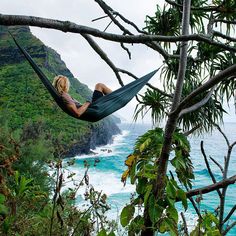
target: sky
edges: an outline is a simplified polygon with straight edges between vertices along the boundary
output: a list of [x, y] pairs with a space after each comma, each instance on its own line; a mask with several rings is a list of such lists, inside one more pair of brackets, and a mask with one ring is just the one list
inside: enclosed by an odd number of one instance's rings
[[[32, 33], [42, 41], [45, 45], [50, 47], [57, 51], [73, 75], [83, 83], [88, 85], [92, 91], [96, 83], [100, 82], [105, 84], [114, 90], [120, 87], [119, 83], [110, 67], [105, 63], [79, 34], [67, 33], [50, 29], [46, 29], [35, 27], [31, 27]], [[26, 0], [0, 0], [0, 13], [5, 14], [10, 14], [29, 15], [68, 21], [102, 30], [111, 22], [108, 18], [93, 22], [92, 20], [105, 15], [102, 10], [94, 0], [42, 0], [38, 1]], [[140, 77], [145, 74], [159, 67], [162, 62], [162, 58], [158, 53], [143, 45], [127, 45], [132, 55], [132, 59], [129, 60], [127, 53], [121, 48], [119, 44], [106, 41], [101, 39], [95, 38], [96, 41], [116, 66], [120, 68], [125, 69]], [[131, 0], [127, 1], [123, 0], [106, 0], [107, 4], [133, 22], [142, 29], [146, 25], [144, 23], [146, 15], [154, 15], [156, 8], [156, 4], [163, 1], [151, 0]], [[133, 113], [137, 101], [134, 98], [131, 102], [118, 112], [119, 115], [129, 122], [132, 121]], [[156, 86], [160, 86], [159, 74], [157, 74], [149, 81]], [[226, 121], [235, 121], [235, 114], [231, 108], [230, 115], [226, 117]], [[111, 32], [120, 33], [120, 31], [112, 24], [106, 32]], [[121, 74], [125, 84], [133, 80], [127, 76]], [[152, 122], [148, 114], [142, 122], [147, 123]], [[142, 93], [146, 90], [143, 88]]]

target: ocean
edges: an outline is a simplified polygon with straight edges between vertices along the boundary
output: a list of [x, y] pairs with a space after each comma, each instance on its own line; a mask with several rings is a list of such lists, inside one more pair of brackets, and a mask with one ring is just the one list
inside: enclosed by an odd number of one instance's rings
[[[85, 159], [90, 165], [89, 172], [88, 172], [90, 184], [94, 186], [95, 190], [103, 191], [108, 197], [108, 201], [111, 208], [109, 212], [109, 217], [119, 221], [119, 214], [123, 206], [129, 203], [130, 198], [135, 189], [135, 187], [129, 183], [129, 179], [125, 187], [121, 181], [121, 175], [126, 168], [124, 162], [129, 154], [133, 151], [133, 147], [137, 137], [143, 134], [153, 126], [144, 124], [121, 124], [120, 127], [122, 134], [114, 136], [113, 143], [105, 146], [99, 147], [92, 151], [96, 154], [77, 156], [75, 158], [75, 164], [68, 169], [76, 174], [75, 179], [80, 180], [83, 176], [85, 171], [84, 164]], [[190, 137], [191, 151], [191, 158], [194, 167], [195, 179], [193, 182], [193, 188], [197, 188], [212, 184], [211, 179], [208, 173], [200, 148], [200, 141], [203, 140], [207, 157], [211, 156], [216, 160], [223, 165], [225, 156], [227, 155], [227, 146], [223, 137], [218, 131], [214, 131], [211, 135], [207, 134], [200, 136]], [[215, 210], [219, 202], [218, 196], [216, 192], [212, 192], [204, 195], [200, 205], [201, 212]], [[228, 186], [225, 208], [226, 215], [236, 203], [236, 184]], [[225, 123], [222, 128], [229, 140], [230, 144], [236, 141], [236, 123]], [[185, 213], [188, 227], [191, 229], [196, 225], [196, 214], [189, 201], [189, 208]], [[236, 174], [236, 145], [231, 155], [231, 159], [229, 167], [228, 177]], [[221, 172], [215, 164], [209, 161], [213, 172], [217, 181], [220, 181], [222, 177]], [[84, 189], [79, 189], [76, 201], [78, 206], [82, 206]], [[232, 236], [236, 236], [236, 225], [227, 235]], [[235, 212], [229, 222], [230, 223], [236, 220], [236, 212]], [[95, 159], [100, 161], [94, 166]], [[67, 184], [67, 187], [71, 184]]]

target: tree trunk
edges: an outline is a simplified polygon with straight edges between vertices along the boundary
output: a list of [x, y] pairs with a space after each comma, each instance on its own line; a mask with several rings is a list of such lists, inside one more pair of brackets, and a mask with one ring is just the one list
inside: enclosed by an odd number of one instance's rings
[[[165, 187], [165, 179], [167, 167], [171, 146], [172, 136], [176, 128], [177, 120], [178, 120], [179, 112], [178, 114], [170, 115], [167, 121], [163, 146], [160, 158], [156, 157], [159, 159], [158, 164], [158, 172], [154, 187], [154, 194], [157, 200], [161, 198], [163, 194]], [[188, 42], [182, 42], [180, 52], [180, 60], [177, 78], [177, 82], [172, 105], [171, 112], [175, 110], [179, 103], [181, 98], [182, 93], [182, 89], [185, 76], [187, 61], [187, 50]], [[190, 14], [191, 0], [184, 0], [183, 5], [182, 33], [182, 35], [189, 35], [189, 24]], [[154, 231], [151, 227], [151, 221], [148, 214], [148, 204], [144, 212], [145, 226], [146, 226], [141, 235], [143, 236], [146, 235], [154, 235]]]

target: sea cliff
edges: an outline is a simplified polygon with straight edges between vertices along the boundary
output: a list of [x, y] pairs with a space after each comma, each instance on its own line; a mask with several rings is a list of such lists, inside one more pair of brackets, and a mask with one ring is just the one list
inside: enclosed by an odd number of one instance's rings
[[92, 91], [85, 85], [80, 82], [68, 69], [58, 53], [45, 45], [31, 33], [29, 27], [10, 27], [0, 26], [0, 86], [2, 90], [0, 97], [0, 125], [7, 124], [11, 130], [19, 130], [22, 134], [25, 140], [30, 139], [34, 139], [34, 136], [45, 134], [45, 138], [51, 139], [55, 145], [62, 145], [65, 155], [70, 156], [89, 152], [91, 148], [95, 148], [97, 146], [106, 144], [112, 141], [112, 135], [120, 133], [120, 131], [113, 118], [109, 117], [97, 123], [91, 123], [78, 120], [70, 117], [61, 111], [57, 106], [32, 69], [17, 48], [9, 34], [8, 30], [15, 36], [20, 44], [28, 51], [35, 61], [49, 78], [51, 81], [55, 75], [61, 74], [65, 75], [69, 78], [71, 85], [71, 95], [82, 103], [91, 97]]

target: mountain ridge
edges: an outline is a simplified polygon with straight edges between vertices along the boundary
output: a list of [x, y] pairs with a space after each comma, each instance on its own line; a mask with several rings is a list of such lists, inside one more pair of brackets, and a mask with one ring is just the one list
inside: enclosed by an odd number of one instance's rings
[[21, 27], [10, 27], [0, 26], [0, 86], [2, 89], [0, 96], [0, 124], [7, 121], [11, 129], [18, 129], [29, 134], [33, 132], [25, 131], [28, 129], [37, 129], [43, 133], [47, 133], [47, 136], [60, 141], [66, 150], [66, 155], [76, 155], [82, 153], [88, 153], [90, 149], [98, 145], [104, 145], [112, 141], [112, 135], [121, 132], [111, 116], [101, 121], [93, 124], [69, 117], [59, 109], [42, 84], [39, 79], [30, 66], [26, 61], [24, 57], [19, 51], [8, 33], [8, 30], [16, 37], [19, 43], [29, 52], [32, 57], [51, 81], [55, 75], [62, 74], [69, 78], [71, 85], [71, 89], [70, 94], [76, 99], [83, 102], [91, 98], [92, 92], [87, 86], [79, 82], [73, 75], [62, 60], [59, 54], [53, 49], [46, 46], [37, 38], [31, 34], [29, 27], [25, 26]]

